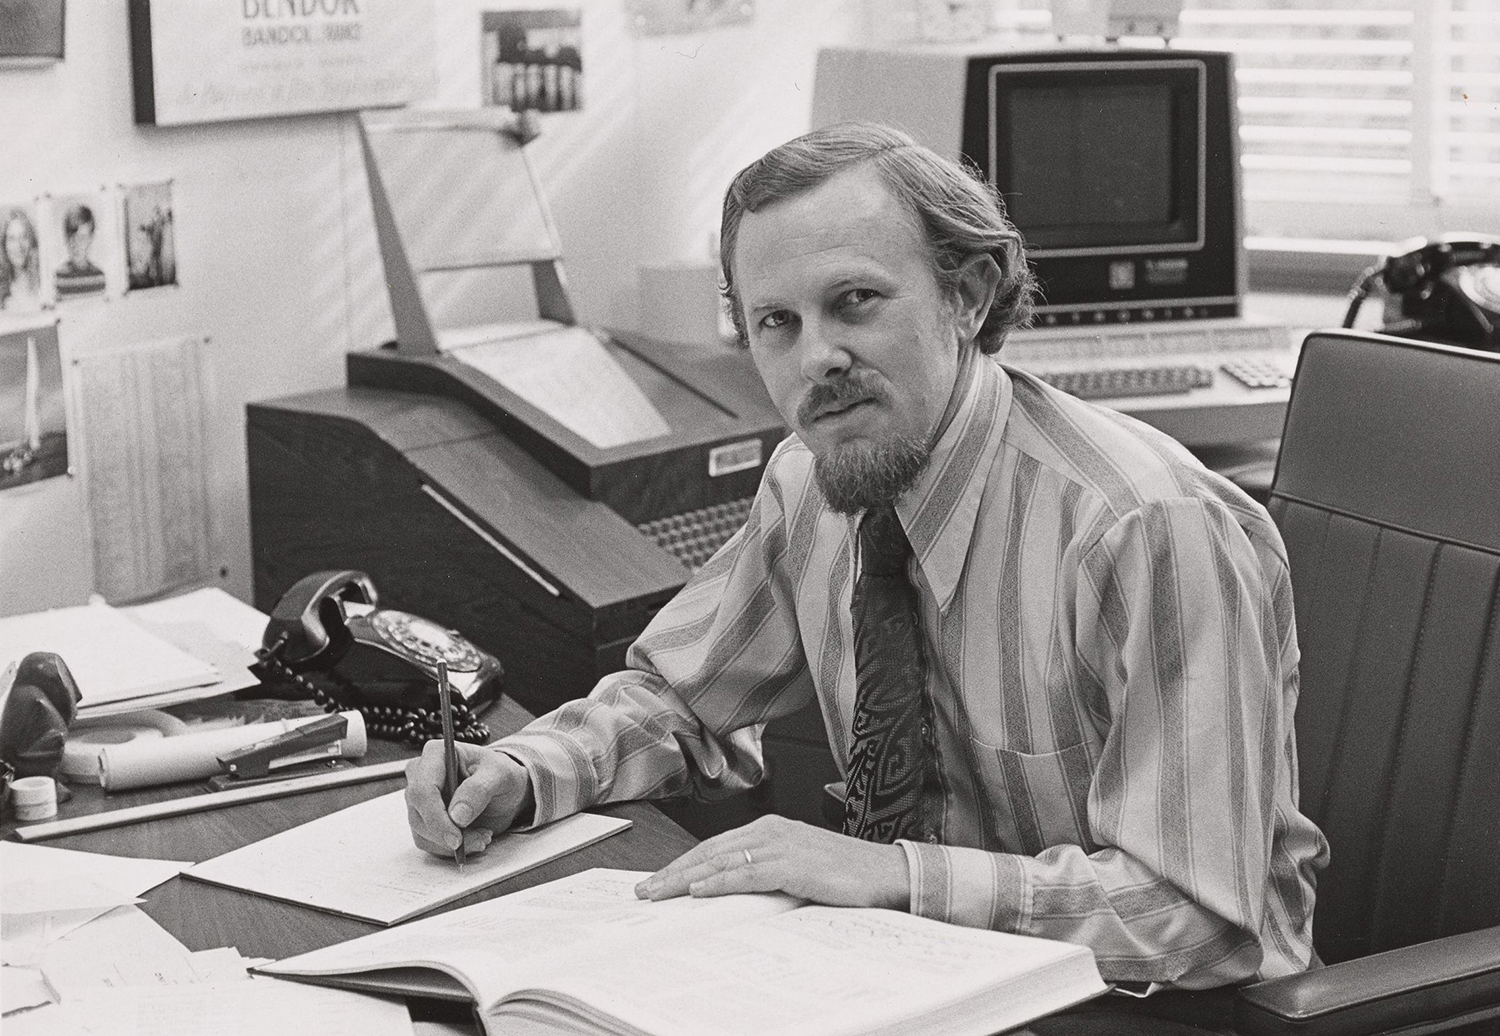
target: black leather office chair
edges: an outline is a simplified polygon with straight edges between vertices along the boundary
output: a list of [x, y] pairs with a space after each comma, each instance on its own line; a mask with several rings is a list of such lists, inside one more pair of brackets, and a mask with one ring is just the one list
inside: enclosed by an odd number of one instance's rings
[[[1349, 331], [1313, 333], [1303, 346], [1269, 503], [1289, 551], [1302, 663], [1298, 726], [1302, 806], [1331, 840], [1332, 859], [1319, 884], [1314, 922], [1315, 946], [1328, 967], [1243, 988], [1236, 1004], [1236, 1028], [1247, 1034], [1425, 1033], [1500, 1017], [1500, 355]], [[1500, 1032], [1500, 1022], [1486, 1022], [1474, 1031]]]

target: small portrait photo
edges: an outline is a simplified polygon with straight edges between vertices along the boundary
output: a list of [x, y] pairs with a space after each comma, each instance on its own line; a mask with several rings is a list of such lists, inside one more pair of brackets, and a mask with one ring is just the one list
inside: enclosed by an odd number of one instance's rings
[[43, 301], [42, 275], [36, 207], [33, 203], [0, 203], [0, 313], [34, 313], [41, 309]]
[[579, 8], [539, 10], [481, 11], [481, 100], [487, 106], [508, 107], [514, 111], [564, 112], [582, 109], [581, 13]]
[[64, 401], [62, 368], [55, 322], [48, 322], [26, 328], [0, 333], [0, 491], [68, 473], [67, 419]]
[[44, 253], [53, 264], [52, 279], [57, 302], [62, 303], [103, 296], [107, 286], [106, 257], [113, 253], [112, 225], [102, 191], [53, 196], [48, 207], [51, 241], [44, 245]]
[[123, 204], [123, 234], [125, 241], [127, 292], [173, 285], [177, 283], [171, 181], [122, 186]]

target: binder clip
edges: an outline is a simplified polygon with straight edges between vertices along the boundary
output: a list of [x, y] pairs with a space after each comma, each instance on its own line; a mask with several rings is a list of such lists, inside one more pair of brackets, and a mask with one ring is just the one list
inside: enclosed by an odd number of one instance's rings
[[211, 780], [212, 785], [225, 787], [242, 786], [253, 781], [283, 779], [285, 775], [279, 772], [273, 777], [270, 772], [297, 764], [325, 760], [336, 762], [342, 754], [342, 742], [348, 731], [348, 722], [342, 714], [332, 714], [294, 728], [287, 732], [240, 748], [216, 758], [225, 771]]

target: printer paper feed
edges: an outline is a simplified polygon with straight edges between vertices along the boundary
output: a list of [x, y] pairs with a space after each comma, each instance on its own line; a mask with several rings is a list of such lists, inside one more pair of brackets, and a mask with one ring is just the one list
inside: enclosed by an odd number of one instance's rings
[[598, 448], [608, 448], [668, 435], [671, 430], [666, 420], [595, 335], [582, 327], [569, 327], [542, 334], [457, 349], [450, 354], [488, 376]]

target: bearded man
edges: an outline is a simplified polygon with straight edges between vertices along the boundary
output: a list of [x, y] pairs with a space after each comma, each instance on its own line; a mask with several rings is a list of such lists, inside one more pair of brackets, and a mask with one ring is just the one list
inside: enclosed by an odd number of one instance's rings
[[[817, 700], [848, 788], [842, 832], [770, 816], [707, 840], [639, 886], [648, 898], [778, 890], [822, 904], [887, 907], [963, 924], [1088, 944], [1107, 980], [1146, 992], [1221, 989], [1309, 968], [1315, 877], [1327, 854], [1321, 832], [1298, 811], [1293, 723], [1299, 660], [1284, 545], [1265, 511], [1162, 434], [1115, 412], [1070, 397], [993, 359], [1009, 331], [1027, 319], [1033, 289], [1019, 238], [993, 189], [967, 170], [885, 127], [857, 124], [822, 129], [776, 148], [738, 174], [724, 200], [721, 275], [740, 338], [793, 434], [774, 451], [745, 527], [666, 605], [631, 649], [626, 669], [517, 734], [485, 748], [460, 745], [466, 778], [444, 808], [440, 745], [430, 744], [409, 772], [408, 808], [416, 844], [437, 854], [484, 846], [493, 831], [544, 823], [599, 802], [744, 790], [762, 779], [761, 726]], [[1117, 1018], [1084, 1022], [1126, 1032]]]

